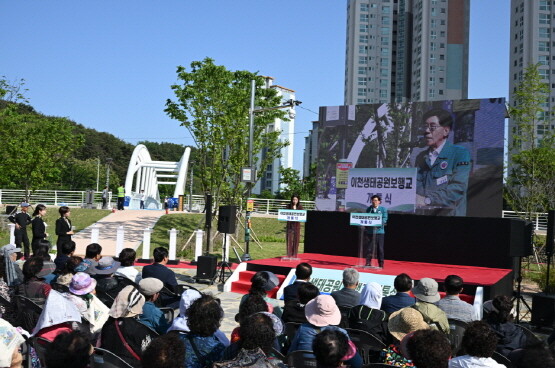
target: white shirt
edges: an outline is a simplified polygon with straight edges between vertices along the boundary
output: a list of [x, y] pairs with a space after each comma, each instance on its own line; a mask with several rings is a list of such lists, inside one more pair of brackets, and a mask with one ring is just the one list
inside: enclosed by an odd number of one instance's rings
[[433, 150], [430, 150], [428, 154], [429, 156], [430, 161], [430, 165], [432, 166], [439, 155], [441, 151], [445, 144], [446, 140], [444, 140], [440, 146]]
[[451, 359], [448, 366], [450, 368], [505, 368], [505, 365], [496, 362], [494, 359], [490, 358], [476, 357], [468, 355], [464, 355]]
[[142, 278], [141, 274], [136, 268], [132, 266], [127, 266], [129, 267], [122, 267], [118, 268], [114, 274], [114, 275], [126, 277], [132, 281], [136, 283], [140, 282]]

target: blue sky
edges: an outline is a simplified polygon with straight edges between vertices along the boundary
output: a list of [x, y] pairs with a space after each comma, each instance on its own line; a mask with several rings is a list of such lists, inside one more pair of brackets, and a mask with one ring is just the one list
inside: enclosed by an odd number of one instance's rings
[[[193, 61], [209, 57], [228, 68], [256, 71], [275, 78], [275, 83], [294, 90], [304, 109], [297, 109], [294, 167], [301, 170], [304, 139], [316, 115], [319, 106], [343, 104], [346, 15], [346, 0], [268, 1], [181, 0], [151, 1], [142, 0], [94, 1], [90, 0], [76, 1], [1, 0], [0, 5], [0, 74], [11, 80], [22, 78], [26, 80], [30, 102], [37, 110], [48, 115], [65, 116], [85, 126], [110, 133], [132, 143], [142, 140], [165, 141], [187, 145], [193, 144], [188, 131], [163, 113], [165, 99], [173, 97], [169, 85], [176, 82], [176, 65], [188, 66]], [[508, 73], [510, 0], [471, 0], [469, 98], [504, 97], [508, 92]]]

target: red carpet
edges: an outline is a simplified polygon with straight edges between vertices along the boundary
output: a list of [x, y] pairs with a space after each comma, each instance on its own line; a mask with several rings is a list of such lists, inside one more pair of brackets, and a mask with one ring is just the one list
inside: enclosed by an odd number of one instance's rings
[[[493, 285], [512, 271], [509, 269], [502, 269], [468, 266], [436, 264], [429, 263], [397, 261], [385, 260], [384, 268], [380, 270], [369, 270], [359, 269], [360, 272], [364, 272], [389, 275], [397, 275], [401, 273], [407, 273], [412, 279], [417, 280], [426, 277], [432, 278], [441, 283], [448, 275], [454, 274], [463, 278], [465, 284], [486, 286]], [[311, 253], [298, 254], [299, 261], [293, 262], [281, 261], [281, 258], [273, 258], [251, 261], [247, 262], [257, 264], [279, 267], [284, 267], [295, 268], [298, 263], [306, 262], [317, 268], [338, 269], [342, 269], [353, 266], [358, 262], [356, 257], [334, 256]]]

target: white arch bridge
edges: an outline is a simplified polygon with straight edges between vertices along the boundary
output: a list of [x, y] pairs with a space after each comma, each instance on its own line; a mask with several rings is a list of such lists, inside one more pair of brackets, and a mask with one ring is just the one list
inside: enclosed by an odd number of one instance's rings
[[129, 205], [130, 208], [139, 208], [140, 199], [139, 192], [144, 189], [145, 200], [145, 208], [152, 209], [158, 209], [162, 208], [162, 202], [159, 193], [159, 185], [175, 185], [173, 198], [177, 198], [181, 195], [185, 195], [185, 186], [187, 177], [190, 153], [190, 147], [185, 148], [183, 156], [179, 162], [161, 161], [153, 161], [145, 145], [140, 144], [135, 147], [129, 163], [125, 184], [125, 195], [131, 198]]

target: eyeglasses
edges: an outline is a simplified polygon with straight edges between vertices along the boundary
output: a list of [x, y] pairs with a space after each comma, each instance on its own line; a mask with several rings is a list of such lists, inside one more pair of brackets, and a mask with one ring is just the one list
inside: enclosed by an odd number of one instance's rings
[[441, 127], [442, 127], [441, 125], [429, 124], [424, 124], [423, 127], [424, 130], [430, 130], [430, 132], [432, 132]]

